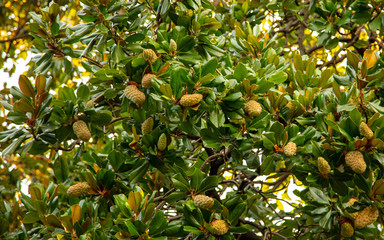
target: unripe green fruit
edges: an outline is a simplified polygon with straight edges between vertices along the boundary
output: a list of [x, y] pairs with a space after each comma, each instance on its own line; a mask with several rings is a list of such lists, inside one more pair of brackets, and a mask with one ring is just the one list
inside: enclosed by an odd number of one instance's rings
[[129, 85], [125, 88], [124, 92], [125, 96], [130, 100], [133, 102], [139, 107], [144, 103], [146, 98], [144, 93], [139, 90], [135, 85]]
[[203, 97], [203, 95], [199, 94], [185, 94], [187, 95], [183, 95], [180, 100], [180, 104], [185, 107], [191, 107], [196, 105], [202, 101]]
[[175, 52], [177, 49], [177, 44], [172, 38], [170, 41], [170, 52]]
[[363, 210], [359, 212], [356, 218], [354, 223], [356, 228], [363, 228], [375, 222], [377, 219], [379, 215], [379, 212], [377, 208], [378, 207], [370, 206], [363, 209]]
[[76, 135], [78, 138], [79, 139], [86, 142], [87, 141], [91, 138], [91, 133], [88, 128], [86, 123], [84, 121], [80, 120], [73, 123], [73, 130]]
[[244, 108], [245, 112], [247, 112], [251, 117], [255, 117], [259, 115], [262, 111], [262, 108], [260, 104], [254, 100], [250, 100], [245, 104]]
[[318, 157], [317, 161], [317, 165], [320, 172], [322, 174], [326, 175], [330, 173], [331, 169], [331, 168], [328, 162], [322, 157]]
[[157, 60], [158, 57], [157, 56], [155, 52], [151, 49], [145, 49], [143, 52], [143, 58], [148, 61], [152, 64], [154, 64]]
[[91, 188], [87, 182], [80, 182], [82, 183], [78, 183], [69, 187], [67, 191], [67, 195], [71, 197], [77, 197], [87, 193], [90, 189]]
[[346, 165], [351, 168], [354, 172], [358, 173], [362, 173], [365, 172], [366, 168], [366, 164], [364, 160], [364, 158], [361, 152], [357, 151], [351, 151], [346, 154], [345, 159]]
[[372, 139], [374, 137], [374, 133], [373, 132], [365, 122], [361, 122], [359, 126], [359, 131], [361, 135], [368, 139]]
[[162, 133], [159, 138], [158, 140], [157, 147], [159, 151], [162, 151], [166, 149], [167, 145], [167, 137], [165, 133]]
[[347, 222], [343, 222], [345, 223], [341, 224], [340, 230], [340, 234], [344, 237], [352, 237], [354, 234], [354, 227], [350, 224], [352, 223]]
[[227, 223], [223, 220], [213, 220], [210, 225], [210, 226], [212, 229], [212, 234], [217, 235], [223, 235], [227, 233], [229, 229], [229, 227]]
[[214, 205], [214, 200], [210, 197], [203, 195], [196, 195], [194, 199], [194, 205], [199, 208], [206, 209], [208, 210], [209, 209]]
[[145, 120], [142, 124], [142, 129], [141, 127], [143, 135], [148, 134], [150, 134], [152, 131], [154, 123], [154, 121], [152, 117], [149, 117], [149, 118]]
[[142, 79], [142, 86], [145, 88], [151, 88], [152, 86], [152, 79], [156, 77], [156, 75], [152, 74], [145, 74]]
[[287, 156], [291, 156], [295, 155], [297, 151], [297, 147], [295, 143], [293, 142], [288, 142], [286, 146], [284, 146], [283, 150], [285, 155]]

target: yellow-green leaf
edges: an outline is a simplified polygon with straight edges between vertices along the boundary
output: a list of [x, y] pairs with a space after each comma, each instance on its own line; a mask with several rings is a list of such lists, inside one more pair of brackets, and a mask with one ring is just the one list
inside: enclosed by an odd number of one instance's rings
[[39, 95], [42, 94], [45, 89], [46, 83], [46, 79], [44, 75], [38, 75], [36, 79], [36, 88], [37, 92]]
[[25, 95], [29, 97], [33, 97], [35, 96], [35, 92], [31, 83], [25, 75], [20, 75], [19, 80], [19, 86], [21, 90]]
[[375, 52], [372, 50], [369, 49], [364, 52], [364, 57], [367, 61], [367, 65], [368, 69], [372, 67], [376, 64], [377, 60], [377, 58]]
[[380, 179], [376, 181], [373, 186], [372, 189], [374, 195], [384, 195], [384, 179]]
[[73, 225], [78, 221], [81, 219], [81, 207], [77, 204], [71, 206], [72, 218], [72, 225]]
[[140, 193], [138, 192], [130, 192], [128, 198], [128, 203], [131, 208], [135, 213], [135, 214], [139, 214], [139, 208], [141, 203], [142, 197]]

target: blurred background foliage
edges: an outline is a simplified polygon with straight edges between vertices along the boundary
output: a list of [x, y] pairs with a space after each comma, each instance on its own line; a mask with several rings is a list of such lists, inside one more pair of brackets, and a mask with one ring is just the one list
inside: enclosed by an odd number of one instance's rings
[[[18, 86], [4, 87], [0, 92], [1, 111], [0, 118], [0, 239], [309, 239], [383, 239], [384, 148], [383, 55], [383, 2], [363, 0], [353, 1], [297, 1], [293, 0], [269, 1], [148, 0], [144, 1], [101, 0], [14, 1], [4, 0], [0, 3], [0, 68], [12, 75], [18, 65], [4, 69], [4, 63], [31, 56], [29, 70], [19, 77]], [[340, 229], [343, 223], [354, 225], [355, 215], [367, 207], [375, 207], [380, 213], [378, 218], [366, 227], [353, 229], [349, 237]], [[367, 168], [361, 173], [356, 173], [345, 163], [346, 154], [351, 151], [361, 151]], [[73, 122], [84, 121], [92, 136], [89, 141], [80, 141], [73, 129]], [[208, 210], [197, 207], [193, 200], [200, 193], [214, 198], [214, 205]], [[134, 85], [146, 98], [142, 105], [123, 92], [127, 85]], [[210, 225], [217, 219], [224, 220], [230, 229], [225, 235], [215, 235]], [[180, 99], [187, 94], [202, 94], [203, 100], [192, 106], [182, 106]], [[253, 100], [260, 104], [263, 112], [252, 117], [243, 106]], [[76, 196], [67, 193], [69, 187], [86, 181], [90, 188]], [[141, 126], [147, 118], [153, 118], [153, 129], [145, 134]], [[327, 161], [331, 170], [324, 173], [318, 166], [319, 156]], [[145, 74], [153, 74], [150, 88], [143, 87], [142, 80]], [[151, 48], [156, 55], [150, 59], [142, 52]], [[160, 147], [159, 137], [166, 135], [166, 148]], [[292, 154], [287, 151], [287, 143], [298, 147]], [[363, 132], [360, 128], [362, 121], [368, 125]], [[372, 136], [365, 134], [370, 129]]]

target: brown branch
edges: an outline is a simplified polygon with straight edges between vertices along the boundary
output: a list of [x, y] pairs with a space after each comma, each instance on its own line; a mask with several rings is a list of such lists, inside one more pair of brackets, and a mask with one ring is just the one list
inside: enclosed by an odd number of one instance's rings
[[319, 66], [321, 68], [326, 67], [330, 65], [335, 65], [340, 62], [344, 60], [346, 57], [346, 55], [342, 56], [343, 57], [338, 58], [339, 53], [345, 50], [354, 44], [359, 38], [361, 31], [364, 27], [364, 25], [363, 25], [359, 27], [355, 33], [355, 34], [351, 40], [346, 44], [339, 49], [334, 55], [331, 60]]
[[0, 43], [12, 42], [16, 40], [24, 38], [29, 36], [29, 35], [28, 33], [24, 33], [24, 34], [17, 36], [7, 39], [3, 40], [0, 40]]
[[239, 223], [240, 222], [244, 224], [247, 224], [253, 226], [259, 230], [260, 232], [264, 234], [264, 233], [267, 228], [260, 225], [254, 222], [249, 221], [244, 219], [239, 219]]
[[95, 60], [85, 55], [82, 55], [82, 57], [87, 59], [90, 64], [97, 66], [100, 68], [104, 67], [103, 66], [102, 64]]
[[75, 140], [77, 141], [71, 144], [73, 145], [69, 146], [71, 147], [67, 149], [59, 146], [60, 147], [55, 148], [56, 151], [60, 150], [65, 151], [72, 151], [76, 145], [81, 141], [79, 140]]
[[133, 117], [120, 117], [113, 119], [109, 124], [108, 122], [107, 126], [112, 124], [118, 121], [125, 120], [126, 119], [130, 119]]
[[219, 157], [224, 155], [222, 153], [218, 153], [213, 155], [212, 155], [207, 158], [203, 163], [200, 168], [200, 170], [203, 170], [207, 163], [217, 159]]

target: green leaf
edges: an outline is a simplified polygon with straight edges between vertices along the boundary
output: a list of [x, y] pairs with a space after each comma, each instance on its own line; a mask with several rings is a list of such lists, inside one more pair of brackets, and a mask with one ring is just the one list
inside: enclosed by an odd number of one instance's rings
[[185, 226], [183, 227], [184, 231], [194, 233], [192, 234], [198, 235], [202, 235], [204, 232], [201, 230], [195, 227], [189, 226]]
[[287, 80], [288, 76], [285, 72], [281, 71], [278, 72], [269, 77], [268, 81], [272, 82], [276, 84], [280, 84]]
[[119, 152], [115, 150], [108, 155], [108, 160], [109, 158], [110, 163], [115, 171], [117, 172], [120, 167], [124, 162], [124, 160], [123, 155]]
[[198, 190], [197, 188], [197, 192], [202, 193], [206, 192], [206, 191], [214, 189], [218, 184], [219, 180], [217, 176], [208, 176], [202, 180], [200, 184]]
[[39, 215], [38, 213], [32, 212], [28, 212], [23, 219], [23, 223], [26, 224], [30, 224], [36, 222], [40, 220]]
[[125, 217], [130, 218], [132, 215], [132, 211], [128, 203], [128, 198], [123, 194], [118, 194], [120, 195], [115, 195], [113, 196], [115, 201], [115, 203], [123, 214], [124, 214]]
[[164, 217], [164, 213], [162, 211], [158, 211], [153, 218], [149, 226], [149, 235], [155, 235], [161, 233], [161, 232], [168, 224]]
[[127, 226], [129, 233], [133, 235], [134, 236], [138, 236], [140, 235], [136, 228], [133, 224], [133, 223], [128, 220], [126, 220], [125, 223], [126, 227]]
[[26, 96], [34, 98], [35, 94], [35, 91], [31, 83], [28, 78], [24, 75], [20, 75], [19, 80], [19, 86], [21, 90]]
[[318, 189], [313, 187], [309, 187], [309, 192], [312, 198], [312, 200], [321, 204], [325, 204], [328, 205], [329, 203], [329, 202], [326, 195], [322, 191]]
[[246, 78], [248, 74], [248, 71], [246, 67], [243, 63], [239, 63], [236, 67], [234, 71], [234, 77], [238, 82], [242, 82], [244, 78]]
[[69, 170], [68, 163], [66, 159], [67, 158], [59, 157], [54, 161], [53, 168], [56, 179], [57, 177], [58, 182], [63, 182], [68, 178]]

